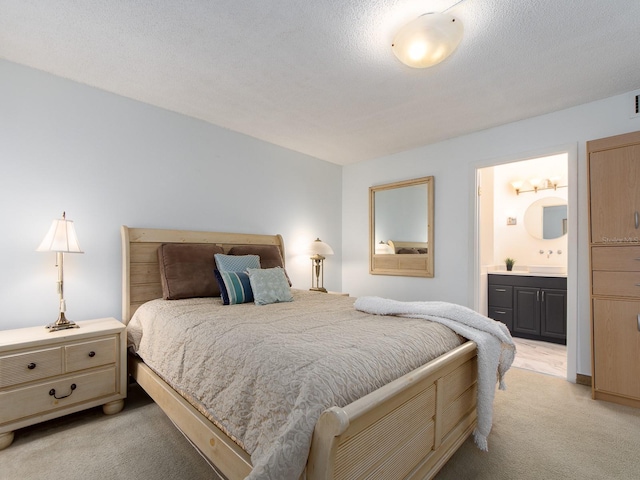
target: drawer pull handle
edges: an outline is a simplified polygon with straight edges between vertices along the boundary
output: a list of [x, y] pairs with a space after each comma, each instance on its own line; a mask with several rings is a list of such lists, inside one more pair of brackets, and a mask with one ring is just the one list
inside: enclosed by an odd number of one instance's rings
[[506, 292], [506, 289], [502, 289], [496, 288], [495, 291], [498, 292]]
[[96, 355], [94, 351], [90, 351], [88, 354], [89, 357], [94, 357]]
[[55, 389], [51, 389], [49, 392], [49, 395], [52, 396], [57, 399], [63, 399], [70, 396], [76, 388], [76, 384], [71, 384], [70, 387], [70, 393], [66, 395], [58, 397], [57, 395], [56, 397], [56, 393]]
[[36, 368], [36, 364], [34, 363], [29, 363], [27, 366], [28, 369], [32, 370]]
[[638, 229], [640, 226], [640, 215], [637, 210], [634, 215], [635, 225], [635, 229]]
[[[499, 314], [503, 314], [503, 315], [507, 313], [504, 311], [497, 311], [496, 309], [495, 313]], [[640, 318], [640, 315], [639, 316]]]

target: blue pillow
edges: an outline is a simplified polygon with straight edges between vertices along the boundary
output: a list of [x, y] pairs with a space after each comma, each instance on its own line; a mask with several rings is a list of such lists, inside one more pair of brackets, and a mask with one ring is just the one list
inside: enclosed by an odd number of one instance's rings
[[260, 257], [257, 255], [237, 255], [215, 254], [214, 256], [217, 268], [220, 272], [244, 272], [249, 268], [260, 268]]
[[213, 270], [219, 285], [222, 299], [224, 305], [229, 305], [253, 302], [254, 298], [248, 274], [244, 272], [228, 272]]
[[247, 271], [253, 293], [254, 299], [256, 305], [263, 305], [280, 302], [287, 302], [294, 301], [284, 270], [280, 267], [266, 269], [248, 269]]

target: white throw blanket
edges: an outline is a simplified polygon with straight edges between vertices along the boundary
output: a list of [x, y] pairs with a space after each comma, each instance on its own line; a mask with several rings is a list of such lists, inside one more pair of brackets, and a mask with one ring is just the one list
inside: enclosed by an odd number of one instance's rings
[[487, 438], [492, 426], [493, 406], [496, 378], [502, 391], [506, 388], [503, 377], [512, 364], [515, 354], [515, 346], [507, 327], [503, 324], [482, 315], [464, 306], [443, 302], [404, 302], [376, 297], [362, 297], [357, 299], [354, 305], [356, 309], [368, 313], [380, 315], [390, 315], [430, 320], [445, 325], [454, 331], [477, 344], [478, 354], [478, 384], [477, 407], [478, 422], [474, 434], [476, 445], [482, 450], [488, 450]]

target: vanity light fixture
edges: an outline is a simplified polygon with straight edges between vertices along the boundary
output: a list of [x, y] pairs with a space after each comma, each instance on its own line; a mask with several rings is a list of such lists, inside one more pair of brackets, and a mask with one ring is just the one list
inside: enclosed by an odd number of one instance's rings
[[515, 189], [517, 195], [518, 194], [519, 194], [522, 187], [524, 183], [523, 181], [512, 181], [511, 184], [514, 189]]
[[74, 226], [73, 221], [67, 220], [64, 211], [61, 219], [54, 220], [48, 232], [36, 251], [50, 251], [56, 253], [56, 265], [58, 268], [58, 277], [57, 288], [59, 296], [59, 316], [57, 321], [46, 326], [51, 332], [64, 329], [73, 328], [78, 328], [77, 324], [68, 320], [65, 316], [66, 306], [63, 293], [63, 253], [84, 253], [80, 248]]
[[544, 180], [537, 178], [533, 178], [528, 181], [532, 188], [528, 190], [523, 190], [524, 181], [519, 180], [511, 182], [511, 185], [514, 189], [517, 195], [521, 193], [525, 193], [532, 192], [537, 193], [538, 191], [551, 189], [556, 190], [559, 188], [567, 188], [567, 185], [559, 185], [560, 177], [555, 176]]
[[460, 20], [446, 13], [433, 12], [424, 14], [408, 23], [397, 32], [393, 40], [392, 47], [394, 53], [401, 62], [410, 67], [417, 68], [426, 68], [438, 64], [451, 55], [461, 41], [463, 34], [463, 26]]
[[317, 238], [310, 246], [309, 251], [312, 255], [311, 257], [312, 269], [312, 286], [309, 290], [327, 293], [327, 291], [323, 286], [323, 263], [326, 256], [334, 254], [332, 248], [326, 243]]

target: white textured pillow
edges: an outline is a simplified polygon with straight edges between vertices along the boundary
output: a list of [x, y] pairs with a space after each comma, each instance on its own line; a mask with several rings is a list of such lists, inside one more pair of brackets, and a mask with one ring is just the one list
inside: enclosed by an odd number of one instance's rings
[[279, 302], [289, 302], [294, 300], [284, 271], [281, 267], [279, 267], [264, 269], [248, 268], [247, 271], [254, 298], [255, 305], [264, 305]]

